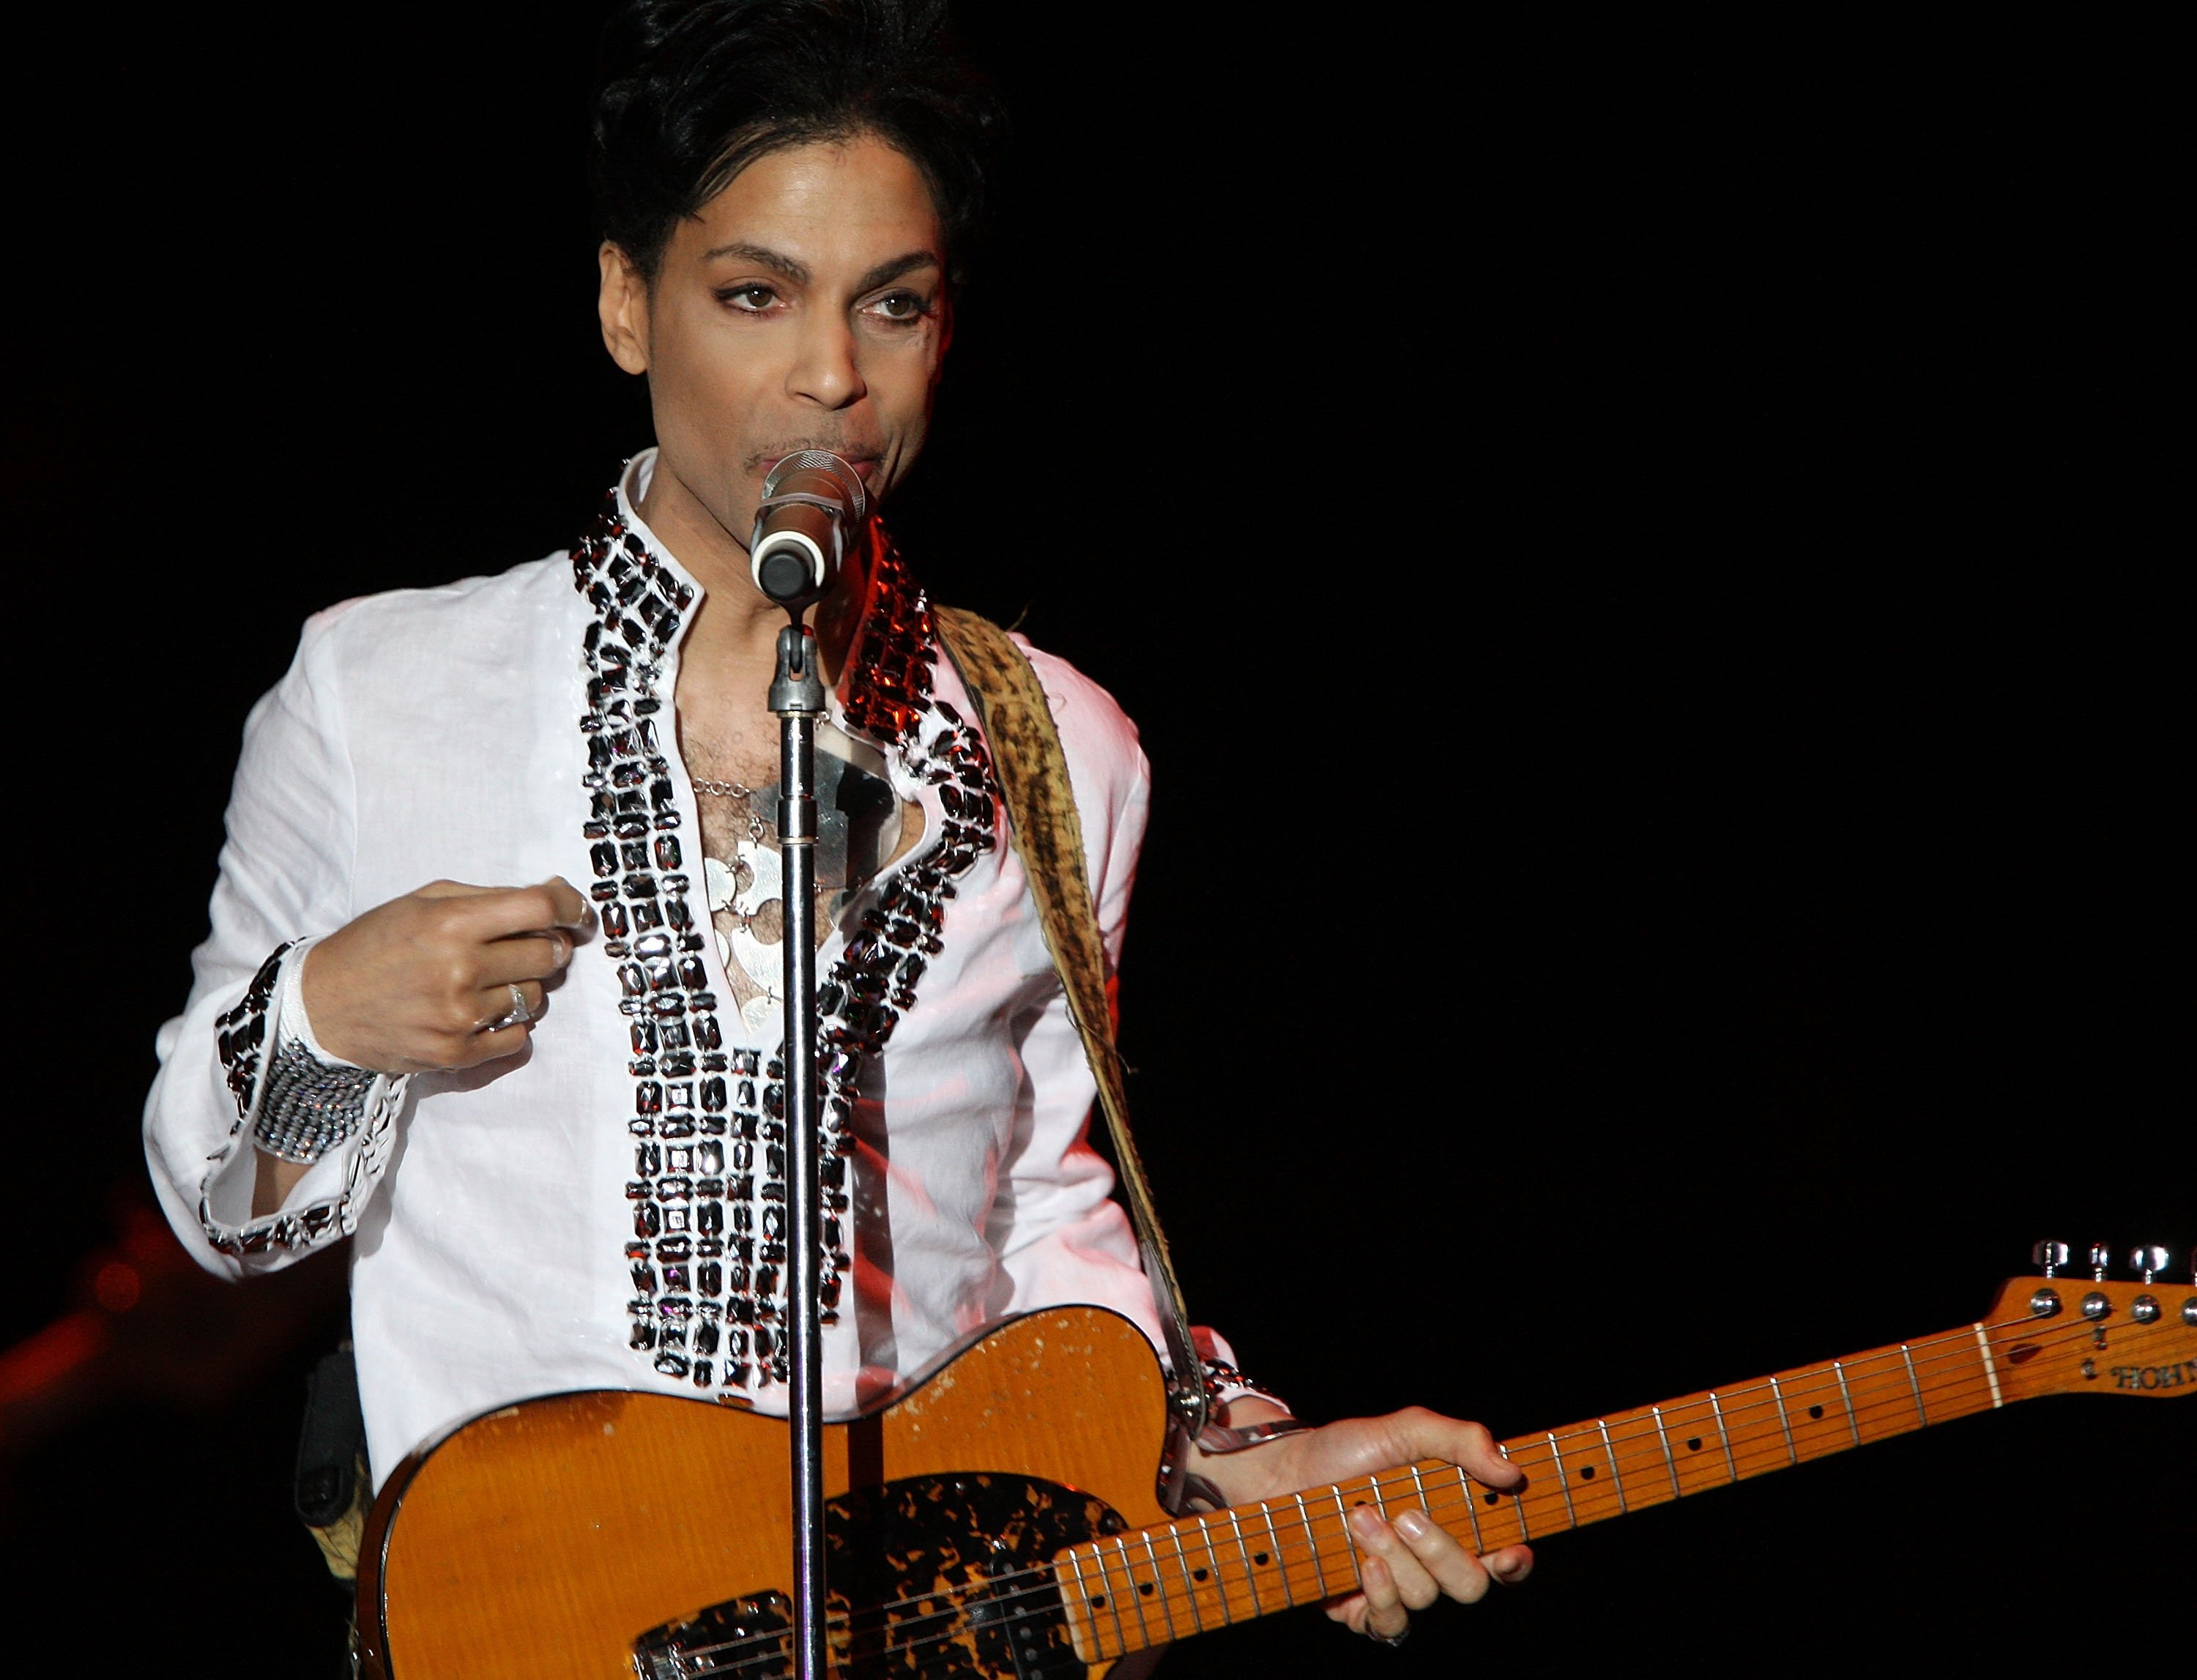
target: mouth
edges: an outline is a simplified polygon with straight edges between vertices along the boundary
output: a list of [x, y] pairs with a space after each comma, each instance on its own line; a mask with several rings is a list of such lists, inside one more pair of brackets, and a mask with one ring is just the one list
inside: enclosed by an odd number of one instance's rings
[[[849, 464], [866, 486], [869, 484], [880, 465], [881, 455], [878, 453], [860, 454], [849, 452], [841, 448], [827, 450]], [[762, 477], [767, 478], [791, 455], [801, 451], [786, 451], [779, 456], [765, 458], [761, 463]]]

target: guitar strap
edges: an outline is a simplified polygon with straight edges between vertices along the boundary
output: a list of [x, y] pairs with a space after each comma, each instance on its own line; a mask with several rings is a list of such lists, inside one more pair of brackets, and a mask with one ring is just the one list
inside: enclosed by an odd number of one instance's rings
[[[1064, 754], [1044, 692], [1027, 658], [999, 627], [971, 612], [932, 605], [938, 636], [977, 707], [1009, 814], [1010, 841], [1028, 876], [1044, 934], [1093, 1073], [1146, 1274], [1151, 1284], [1171, 1366], [1170, 1405], [1182, 1440], [1195, 1440], [1204, 1431], [1208, 1406], [1202, 1361], [1194, 1347], [1186, 1309], [1147, 1179], [1130, 1133], [1120, 1057], [1114, 1040], [1112, 999], [1102, 939], [1087, 883], [1085, 846]], [[1179, 1466], [1181, 1454], [1171, 1448], [1169, 1458]]]

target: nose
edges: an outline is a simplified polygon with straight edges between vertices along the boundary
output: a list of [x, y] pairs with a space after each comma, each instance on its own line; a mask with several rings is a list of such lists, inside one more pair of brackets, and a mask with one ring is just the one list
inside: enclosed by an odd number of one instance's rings
[[856, 339], [848, 322], [819, 312], [809, 316], [800, 334], [788, 380], [790, 394], [826, 409], [838, 410], [860, 400], [867, 391], [860, 368]]

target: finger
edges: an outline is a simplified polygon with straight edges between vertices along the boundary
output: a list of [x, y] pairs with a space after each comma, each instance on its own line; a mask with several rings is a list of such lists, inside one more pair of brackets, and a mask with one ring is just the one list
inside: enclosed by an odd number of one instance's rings
[[487, 1028], [473, 1035], [464, 1059], [449, 1064], [452, 1070], [475, 1066], [489, 1061], [516, 1054], [528, 1046], [530, 1034], [530, 1023], [514, 1023], [509, 1026]]
[[523, 1030], [539, 1018], [546, 1004], [546, 991], [538, 982], [529, 980], [506, 982], [481, 988], [477, 1034], [505, 1028]]
[[549, 926], [577, 930], [583, 929], [591, 924], [594, 918], [592, 909], [583, 895], [561, 876], [553, 876], [542, 885], [550, 893], [555, 914]]
[[496, 892], [503, 889], [448, 880], [436, 880], [419, 888], [411, 896], [421, 899], [439, 899], [474, 896]]
[[491, 941], [483, 947], [479, 961], [480, 986], [491, 989], [510, 982], [546, 978], [561, 971], [569, 963], [572, 950], [571, 936], [558, 930], [546, 933], [521, 935]]
[[1413, 1559], [1426, 1573], [1440, 1595], [1464, 1603], [1477, 1602], [1488, 1590], [1492, 1580], [1482, 1560], [1477, 1557], [1423, 1510], [1415, 1509], [1401, 1511], [1390, 1523]]
[[1481, 1561], [1489, 1573], [1498, 1581], [1504, 1584], [1514, 1584], [1525, 1579], [1533, 1567], [1533, 1556], [1530, 1548], [1523, 1545], [1513, 1545], [1487, 1555]]
[[1359, 1567], [1361, 1592], [1345, 1604], [1342, 1619], [1354, 1632], [1394, 1639], [1408, 1630], [1410, 1617], [1397, 1590], [1392, 1573], [1381, 1556], [1361, 1551]]
[[1390, 1433], [1391, 1449], [1400, 1454], [1392, 1463], [1402, 1463], [1428, 1457], [1440, 1457], [1463, 1469], [1487, 1486], [1507, 1489], [1523, 1482], [1525, 1474], [1504, 1457], [1487, 1428], [1478, 1423], [1449, 1417], [1423, 1408], [1409, 1408], [1381, 1420]]
[[1377, 1596], [1366, 1579], [1365, 1568], [1368, 1561], [1382, 1565], [1388, 1583], [1387, 1596], [1391, 1602], [1400, 1602], [1406, 1611], [1425, 1608], [1441, 1597], [1442, 1590], [1406, 1542], [1370, 1505], [1358, 1505], [1350, 1513], [1350, 1525], [1359, 1551], [1361, 1586], [1365, 1589], [1376, 1631], [1390, 1635], [1399, 1631], [1394, 1624], [1408, 1618], [1385, 1615], [1382, 1597]]
[[452, 932], [485, 942], [516, 934], [537, 932], [561, 926], [577, 926], [584, 917], [585, 906], [565, 883], [554, 881], [534, 886], [498, 889], [467, 895], [445, 895], [462, 899], [448, 911]]

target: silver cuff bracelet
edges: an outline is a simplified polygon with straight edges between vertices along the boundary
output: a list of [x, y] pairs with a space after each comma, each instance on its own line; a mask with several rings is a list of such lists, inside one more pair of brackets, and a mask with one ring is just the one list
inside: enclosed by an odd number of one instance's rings
[[310, 1165], [348, 1139], [358, 1129], [376, 1074], [369, 1069], [330, 1066], [316, 1059], [299, 1040], [285, 1038], [269, 1060], [265, 1091], [252, 1132], [255, 1146], [292, 1164]]

